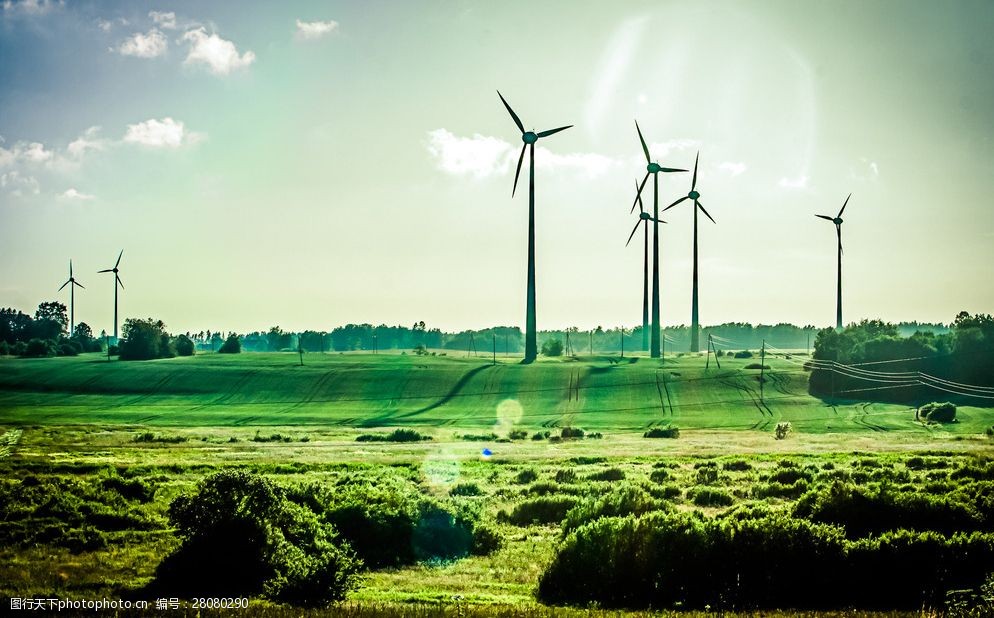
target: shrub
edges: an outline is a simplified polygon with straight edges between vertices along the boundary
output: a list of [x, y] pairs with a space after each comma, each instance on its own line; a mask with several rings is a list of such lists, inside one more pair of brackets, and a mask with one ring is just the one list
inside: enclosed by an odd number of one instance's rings
[[775, 428], [775, 439], [779, 440], [783, 440], [788, 436], [792, 429], [790, 422], [778, 422]]
[[195, 493], [178, 497], [169, 506], [169, 518], [182, 540], [180, 547], [160, 564], [157, 570], [157, 582], [163, 589], [186, 595], [232, 596], [262, 594], [273, 599], [296, 604], [319, 606], [342, 598], [358, 585], [357, 572], [361, 565], [353, 556], [348, 544], [339, 539], [332, 525], [319, 520], [311, 510], [287, 500], [283, 491], [264, 478], [244, 471], [223, 471], [207, 478], [199, 484]]
[[176, 340], [175, 345], [176, 352], [178, 356], [193, 356], [195, 353], [195, 346], [193, 341], [185, 335], [179, 335]]
[[761, 483], [753, 485], [750, 490], [750, 493], [753, 498], [762, 499], [773, 497], [774, 498], [796, 499], [805, 493], [809, 488], [809, 482], [802, 478], [792, 483], [784, 483], [775, 481], [767, 483]]
[[19, 355], [23, 357], [35, 358], [56, 356], [58, 350], [55, 341], [48, 339], [32, 338], [27, 343]]
[[575, 483], [577, 480], [577, 474], [572, 468], [558, 469], [554, 478], [557, 483]]
[[527, 431], [523, 430], [513, 430], [508, 433], [508, 438], [512, 440], [520, 440], [527, 439], [528, 435]]
[[695, 505], [703, 507], [722, 507], [729, 506], [734, 503], [734, 498], [723, 490], [704, 486], [706, 487], [696, 487], [688, 491], [688, 497]]
[[472, 554], [477, 556], [488, 555], [500, 549], [504, 543], [503, 535], [499, 531], [493, 524], [486, 523], [476, 525], [473, 531], [473, 538], [470, 550]]
[[9, 344], [4, 340], [0, 340], [0, 356], [7, 356], [11, 354], [11, 349]]
[[559, 340], [550, 339], [543, 342], [541, 349], [541, 353], [546, 356], [554, 357], [561, 356], [563, 352], [563, 343]]
[[761, 369], [765, 370], [769, 370], [771, 366], [765, 365], [758, 363], [750, 363], [746, 365], [745, 364], [744, 369], [760, 370]]
[[651, 482], [661, 484], [669, 480], [671, 476], [667, 469], [662, 468], [654, 469], [650, 474], [649, 479]]
[[413, 442], [428, 441], [433, 440], [431, 436], [425, 435], [413, 429], [408, 429], [398, 428], [387, 434], [362, 434], [356, 437], [356, 442]]
[[638, 486], [626, 485], [620, 489], [596, 499], [589, 499], [579, 504], [568, 512], [562, 524], [564, 536], [579, 527], [602, 517], [612, 517], [630, 515], [639, 515], [653, 511], [664, 510], [669, 508], [667, 504], [655, 498]]
[[670, 425], [665, 427], [658, 427], [652, 428], [643, 434], [644, 438], [679, 438], [679, 430], [676, 426]]
[[78, 356], [81, 351], [81, 347], [77, 342], [71, 341], [63, 341], [57, 345], [57, 356]]
[[130, 318], [125, 320], [122, 330], [123, 339], [119, 343], [121, 360], [145, 360], [175, 357], [175, 350], [169, 335], [165, 330], [165, 325], [162, 321], [151, 318], [143, 319]]
[[920, 418], [933, 422], [940, 423], [950, 423], [955, 422], [957, 409], [955, 405], [949, 402], [941, 403], [934, 402], [921, 406], [919, 413]]
[[726, 471], [747, 471], [752, 469], [752, 465], [748, 462], [744, 460], [733, 460], [722, 464], [722, 469]]
[[449, 494], [455, 496], [478, 496], [484, 494], [477, 483], [458, 483], [450, 489]]
[[551, 435], [549, 431], [540, 432], [540, 431], [532, 435], [531, 439], [535, 441], [539, 441], [544, 439], [548, 439]]
[[115, 475], [102, 480], [101, 484], [104, 489], [109, 489], [115, 491], [126, 499], [146, 503], [150, 503], [153, 499], [156, 491], [156, 487], [143, 479], [138, 478], [125, 479]]
[[625, 472], [619, 468], [611, 467], [588, 475], [587, 479], [591, 481], [619, 481], [625, 479]]
[[227, 354], [237, 354], [241, 352], [241, 341], [237, 334], [231, 333], [225, 340], [218, 350], [218, 353]]
[[538, 473], [533, 469], [527, 468], [519, 471], [515, 477], [514, 482], [517, 484], [526, 484], [531, 483], [538, 479]]
[[576, 428], [567, 426], [562, 428], [559, 436], [563, 439], [580, 439], [584, 437], [585, 431], [581, 428]]
[[527, 499], [515, 505], [511, 512], [501, 511], [498, 515], [498, 520], [520, 526], [527, 526], [533, 524], [558, 524], [564, 520], [568, 512], [578, 505], [579, 500], [573, 496], [563, 495], [544, 496]]
[[742, 350], [744, 351], [739, 351], [734, 353], [734, 358], [740, 359], [749, 358], [753, 357], [753, 353], [747, 350]]
[[464, 434], [459, 436], [460, 439], [466, 441], [474, 441], [491, 442], [499, 440], [497, 434], [490, 432], [492, 433], [480, 434]]

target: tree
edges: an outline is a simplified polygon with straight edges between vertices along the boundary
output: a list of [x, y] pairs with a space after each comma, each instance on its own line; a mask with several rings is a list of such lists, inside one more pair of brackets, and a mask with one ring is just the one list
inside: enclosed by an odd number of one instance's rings
[[195, 353], [195, 345], [191, 338], [186, 335], [180, 335], [175, 342], [175, 347], [176, 351], [179, 356], [193, 356]]
[[44, 339], [56, 339], [66, 331], [68, 323], [67, 310], [65, 305], [56, 301], [44, 302], [39, 305], [35, 315], [32, 331], [34, 337]]
[[221, 346], [217, 353], [230, 354], [237, 354], [241, 352], [241, 343], [237, 334], [231, 333]]
[[85, 341], [93, 340], [93, 335], [91, 327], [84, 322], [80, 322], [75, 325], [74, 331], [72, 335], [73, 338]]
[[542, 354], [546, 356], [561, 356], [563, 352], [563, 344], [560, 340], [554, 339], [550, 339], [543, 342], [541, 350]]
[[4, 308], [0, 310], [0, 340], [6, 341], [9, 344], [13, 344], [19, 341], [24, 341], [30, 337], [33, 320], [30, 316], [12, 308]]
[[161, 320], [129, 318], [125, 320], [122, 331], [123, 339], [119, 345], [119, 355], [122, 360], [146, 360], [160, 358], [170, 358], [176, 355], [172, 344], [170, 335], [165, 330], [165, 325]]

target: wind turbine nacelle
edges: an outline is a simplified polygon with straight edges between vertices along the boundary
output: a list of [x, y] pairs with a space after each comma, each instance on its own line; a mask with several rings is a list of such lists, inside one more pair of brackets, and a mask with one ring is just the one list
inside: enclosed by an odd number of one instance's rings
[[843, 219], [838, 217], [837, 217], [833, 219], [833, 221], [836, 225], [840, 225], [843, 223]]
[[526, 144], [533, 144], [537, 142], [538, 138], [537, 134], [531, 131], [529, 131], [522, 134], [522, 141]]
[[693, 200], [698, 200], [701, 194], [695, 190], [693, 190], [688, 193], [688, 197]]
[[651, 219], [651, 217], [648, 213], [644, 212], [641, 212], [639, 216], [641, 220], [647, 220]]
[[647, 166], [647, 171], [652, 174], [655, 174], [661, 171], [661, 166], [654, 162], [650, 162]]

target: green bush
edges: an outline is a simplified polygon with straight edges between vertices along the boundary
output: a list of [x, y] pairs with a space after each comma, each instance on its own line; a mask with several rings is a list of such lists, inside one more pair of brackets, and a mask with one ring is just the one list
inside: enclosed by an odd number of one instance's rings
[[922, 419], [938, 423], [950, 423], [955, 422], [957, 409], [954, 404], [947, 402], [943, 403], [933, 402], [919, 407], [919, 415]]
[[582, 439], [585, 435], [585, 431], [581, 428], [576, 428], [567, 426], [562, 428], [559, 436], [563, 439]]
[[644, 438], [679, 438], [679, 429], [675, 426], [670, 425], [665, 427], [658, 427], [652, 428], [643, 434]]
[[19, 353], [20, 356], [32, 358], [49, 357], [57, 356], [58, 350], [56, 342], [50, 339], [31, 338]]
[[554, 357], [561, 356], [563, 352], [563, 344], [560, 340], [550, 339], [543, 342], [541, 349], [541, 353], [546, 356]]
[[734, 353], [734, 358], [740, 359], [749, 358], [753, 357], [753, 353], [747, 350], [742, 350], [744, 351], [739, 351]]
[[387, 434], [365, 434], [359, 435], [356, 439], [357, 442], [399, 442], [397, 443], [428, 441], [432, 440], [431, 436], [425, 435], [413, 429], [408, 429], [398, 428]]
[[241, 352], [241, 341], [237, 334], [231, 332], [224, 342], [218, 350], [218, 353], [227, 354], [237, 354]]
[[331, 524], [318, 519], [312, 510], [286, 499], [284, 491], [262, 477], [243, 471], [222, 471], [201, 481], [194, 494], [179, 496], [169, 506], [169, 519], [182, 540], [180, 547], [160, 564], [156, 573], [158, 586], [175, 594], [186, 595], [234, 596], [263, 594], [272, 599], [306, 606], [320, 606], [342, 598], [358, 585], [357, 572], [361, 566], [346, 542], [340, 539]]
[[729, 506], [734, 503], [734, 498], [723, 490], [704, 486], [692, 488], [688, 493], [688, 497], [695, 505], [703, 507], [722, 507]]
[[562, 522], [570, 510], [577, 506], [579, 500], [573, 496], [563, 495], [545, 496], [532, 498], [516, 504], [510, 512], [502, 511], [498, 514], [498, 520], [520, 526], [527, 526], [533, 524], [558, 524]]
[[558, 469], [554, 478], [557, 483], [575, 483], [578, 477], [575, 471], [571, 468]]
[[671, 477], [669, 471], [663, 468], [658, 468], [660, 469], [655, 469], [650, 473], [649, 478], [650, 482], [661, 484], [667, 482]]
[[734, 471], [739, 472], [751, 470], [753, 466], [747, 460], [733, 460], [722, 464], [722, 469], [726, 471]]
[[620, 481], [625, 479], [625, 473], [621, 468], [612, 467], [595, 472], [587, 476], [587, 479], [591, 481]]
[[538, 479], [538, 474], [533, 468], [526, 468], [519, 471], [513, 480], [517, 484], [528, 484], [533, 482]]
[[633, 485], [625, 485], [620, 488], [596, 499], [589, 499], [579, 504], [568, 512], [562, 524], [564, 536], [583, 525], [603, 517], [612, 517], [630, 515], [639, 515], [653, 511], [667, 510], [669, 506], [664, 502], [655, 498], [643, 489]]
[[195, 353], [195, 344], [190, 338], [185, 335], [179, 335], [175, 342], [175, 348], [178, 356], [193, 356]]
[[449, 490], [449, 494], [453, 496], [478, 496], [484, 493], [480, 488], [478, 484], [470, 482], [468, 483], [459, 483], [455, 485]]

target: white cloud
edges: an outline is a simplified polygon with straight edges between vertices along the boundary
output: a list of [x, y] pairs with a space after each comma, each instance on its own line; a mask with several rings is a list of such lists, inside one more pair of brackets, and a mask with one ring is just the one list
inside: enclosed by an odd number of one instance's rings
[[475, 134], [471, 137], [459, 137], [444, 129], [437, 129], [428, 133], [429, 140], [427, 146], [429, 153], [435, 158], [438, 168], [447, 173], [457, 175], [470, 174], [477, 178], [484, 178], [495, 175], [506, 173], [511, 164], [511, 145], [502, 139]]
[[802, 175], [796, 178], [790, 178], [784, 177], [779, 180], [778, 185], [781, 187], [789, 189], [802, 189], [807, 188], [809, 177], [805, 175]]
[[168, 40], [164, 34], [156, 28], [152, 28], [146, 33], [135, 33], [130, 37], [120, 44], [116, 51], [122, 55], [143, 58], [152, 58], [163, 55], [167, 51], [168, 45]]
[[12, 13], [18, 12], [26, 14], [37, 15], [42, 15], [48, 13], [53, 10], [64, 6], [64, 0], [4, 0], [2, 6], [5, 12]]
[[332, 20], [324, 21], [304, 22], [297, 18], [296, 23], [296, 34], [300, 39], [309, 40], [313, 40], [318, 39], [334, 31], [338, 28], [338, 22]]
[[214, 75], [226, 75], [235, 70], [247, 67], [255, 61], [255, 54], [251, 51], [247, 51], [243, 54], [239, 54], [235, 44], [231, 41], [223, 39], [215, 33], [208, 34], [203, 27], [188, 30], [181, 39], [190, 43], [190, 49], [184, 64], [204, 64]]
[[174, 148], [198, 142], [203, 138], [203, 134], [187, 131], [182, 121], [177, 121], [170, 117], [166, 117], [160, 120], [151, 119], [135, 124], [129, 124], [123, 139], [127, 143], [134, 143], [153, 148]]
[[31, 142], [25, 146], [20, 143], [15, 146], [14, 151], [15, 157], [20, 158], [30, 163], [44, 163], [53, 159], [53, 152], [45, 149], [43, 144], [36, 142]]
[[[659, 142], [653, 142], [649, 144], [650, 153], [654, 161], [664, 166], [676, 164], [671, 161], [665, 161], [665, 158], [676, 152], [680, 152], [693, 149], [700, 146], [700, 140], [685, 138], [680, 138]], [[644, 161], [644, 155], [639, 154], [640, 161]], [[636, 145], [637, 143], [637, 134], [636, 136]]]
[[[471, 137], [457, 136], [445, 129], [436, 129], [428, 133], [427, 151], [431, 154], [440, 170], [452, 175], [470, 175], [478, 179], [507, 174], [513, 171], [520, 153], [520, 146], [511, 144], [503, 139], [475, 134]], [[540, 146], [536, 150], [536, 166], [541, 169], [561, 169], [572, 170], [588, 177], [600, 175], [613, 166], [620, 165], [619, 161], [597, 153], [573, 153], [559, 154]]]
[[164, 29], [176, 29], [177, 27], [176, 16], [174, 12], [168, 12], [150, 11], [149, 16], [155, 24]]
[[870, 170], [874, 177], [878, 177], [879, 175], [879, 169], [877, 163], [871, 161], [869, 164]]
[[92, 126], [76, 139], [68, 144], [66, 151], [69, 156], [75, 159], [80, 159], [85, 155], [87, 151], [101, 151], [105, 149], [108, 141], [98, 137], [100, 126]]
[[743, 173], [747, 170], [747, 164], [740, 162], [723, 162], [719, 164], [718, 169], [729, 173], [733, 177], [737, 176]]
[[22, 197], [25, 191], [35, 195], [40, 194], [40, 183], [32, 176], [27, 176], [22, 174], [16, 170], [14, 170], [0, 175], [0, 188], [7, 189], [12, 195]]
[[104, 32], [109, 32], [113, 27], [113, 22], [107, 20], [101, 19], [97, 19], [97, 26]]
[[62, 193], [59, 197], [70, 200], [86, 201], [94, 199], [96, 197], [94, 195], [81, 192], [74, 188], [70, 188]]

